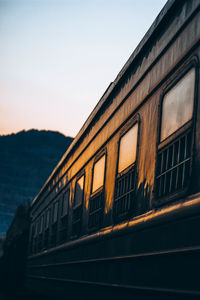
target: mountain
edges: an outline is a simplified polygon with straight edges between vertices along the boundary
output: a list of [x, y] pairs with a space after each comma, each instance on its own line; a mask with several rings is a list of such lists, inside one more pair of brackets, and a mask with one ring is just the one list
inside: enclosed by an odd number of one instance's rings
[[0, 236], [5, 235], [14, 215], [16, 208], [19, 204], [24, 203], [29, 199], [31, 201], [38, 193], [60, 159], [71, 143], [73, 138], [65, 136], [58, 132], [48, 131], [44, 130], [40, 131], [32, 129], [28, 131], [22, 131], [15, 134], [0, 136]]

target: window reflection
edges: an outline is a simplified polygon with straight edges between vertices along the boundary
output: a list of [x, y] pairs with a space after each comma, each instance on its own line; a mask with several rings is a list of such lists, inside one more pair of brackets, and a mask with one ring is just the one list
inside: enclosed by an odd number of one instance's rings
[[195, 73], [195, 69], [193, 68], [164, 96], [162, 107], [162, 113], [161, 136], [161, 142], [191, 119], [193, 114], [194, 94]]
[[74, 206], [80, 205], [82, 202], [83, 198], [83, 194], [84, 180], [84, 176], [83, 176], [77, 181], [75, 191], [75, 195]]
[[40, 228], [40, 219], [38, 219], [37, 224], [37, 234], [39, 234]]
[[68, 212], [69, 198], [70, 192], [68, 189], [64, 194], [62, 200], [62, 210], [61, 215], [63, 216], [67, 214]]
[[105, 165], [105, 155], [104, 155], [95, 163], [94, 168], [93, 175], [93, 179], [92, 192], [94, 192], [99, 189], [99, 188], [103, 186], [104, 182]]
[[34, 235], [36, 238], [37, 234], [37, 221], [35, 221], [35, 230]]
[[44, 216], [42, 214], [40, 224], [40, 234], [42, 232], [43, 228]]
[[138, 124], [136, 123], [131, 129], [127, 131], [125, 135], [123, 135], [120, 141], [119, 151], [119, 155], [118, 172], [119, 173], [126, 169], [129, 166], [135, 162], [136, 158], [137, 142], [138, 128]]
[[46, 216], [45, 229], [47, 229], [49, 225], [50, 209], [49, 211], [49, 208], [46, 212]]
[[54, 213], [53, 222], [55, 223], [57, 221], [58, 211], [58, 203], [57, 201], [54, 205]]

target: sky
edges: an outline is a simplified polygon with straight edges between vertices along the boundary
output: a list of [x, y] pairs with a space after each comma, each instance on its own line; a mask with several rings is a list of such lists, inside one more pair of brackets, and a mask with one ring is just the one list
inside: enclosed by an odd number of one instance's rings
[[28, 130], [32, 128], [59, 131], [67, 136], [75, 136], [81, 128], [108, 86], [116, 77], [166, 2], [165, 0], [39, 0], [0, 0], [0, 136], [23, 130]]

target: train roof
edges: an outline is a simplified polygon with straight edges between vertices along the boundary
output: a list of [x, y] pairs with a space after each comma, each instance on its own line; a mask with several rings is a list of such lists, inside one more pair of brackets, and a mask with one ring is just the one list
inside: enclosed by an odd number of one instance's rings
[[69, 147], [61, 159], [48, 178], [40, 191], [33, 200], [32, 205], [38, 199], [43, 192], [45, 188], [53, 177], [63, 165], [71, 154], [81, 142], [87, 132], [93, 125], [95, 121], [99, 115], [102, 109], [107, 103], [108, 98], [126, 75], [129, 71], [130, 67], [132, 67], [137, 61], [141, 54], [147, 51], [150, 44], [154, 41], [157, 34], [161, 29], [162, 31], [163, 26], [166, 22], [168, 17], [174, 10], [175, 6], [179, 4], [183, 0], [168, 0], [154, 21], [149, 29], [146, 33], [141, 41], [135, 49], [113, 82], [110, 83], [110, 84], [89, 116], [78, 133]]

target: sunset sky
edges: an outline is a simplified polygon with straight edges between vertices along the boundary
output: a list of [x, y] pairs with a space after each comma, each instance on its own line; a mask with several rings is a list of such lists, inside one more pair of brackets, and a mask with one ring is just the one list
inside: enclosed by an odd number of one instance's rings
[[166, 2], [166, 0], [40, 0], [0, 0], [0, 135], [33, 128], [59, 131], [70, 136], [75, 136], [78, 132], [110, 83], [114, 80]]

